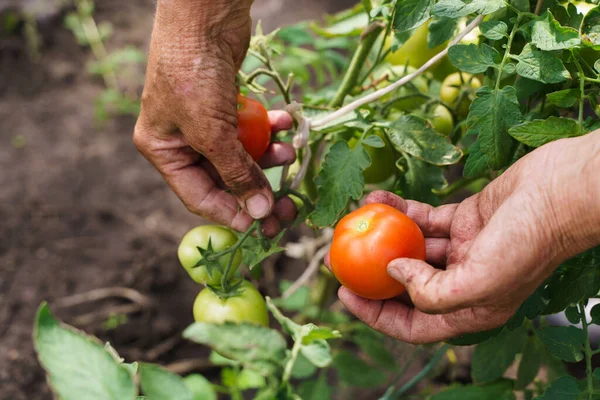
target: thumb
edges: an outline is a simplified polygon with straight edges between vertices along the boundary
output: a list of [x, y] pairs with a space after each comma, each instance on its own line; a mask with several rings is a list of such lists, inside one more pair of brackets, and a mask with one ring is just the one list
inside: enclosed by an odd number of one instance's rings
[[423, 312], [431, 314], [443, 314], [455, 311], [459, 309], [464, 308], [469, 301], [470, 293], [463, 280], [457, 277], [458, 269], [446, 270], [441, 270], [435, 268], [423, 261], [414, 259], [398, 259], [391, 262], [388, 266], [388, 274], [405, 286], [412, 301], [416, 308]]

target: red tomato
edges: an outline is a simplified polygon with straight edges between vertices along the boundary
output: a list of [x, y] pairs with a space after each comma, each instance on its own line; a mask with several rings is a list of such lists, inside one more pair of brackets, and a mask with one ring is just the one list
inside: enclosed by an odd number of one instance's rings
[[259, 161], [263, 156], [269, 146], [271, 138], [271, 125], [269, 119], [267, 110], [260, 102], [238, 95], [238, 130], [239, 138], [245, 149], [255, 161]]
[[378, 300], [392, 298], [404, 292], [405, 287], [387, 274], [387, 266], [392, 260], [400, 258], [409, 258], [425, 260], [425, 240], [423, 234], [417, 224], [404, 214], [391, 206], [380, 204], [369, 204], [345, 216], [336, 227], [330, 252], [330, 259], [332, 271], [341, 284], [355, 294], [368, 299]]

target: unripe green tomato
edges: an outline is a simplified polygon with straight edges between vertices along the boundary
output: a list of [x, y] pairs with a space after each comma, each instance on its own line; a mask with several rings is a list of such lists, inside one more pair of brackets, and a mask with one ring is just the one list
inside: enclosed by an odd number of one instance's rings
[[[184, 236], [178, 249], [178, 256], [181, 264], [186, 270], [194, 281], [201, 284], [216, 286], [221, 286], [222, 273], [214, 267], [210, 276], [206, 266], [193, 267], [204, 257], [199, 252], [198, 248], [207, 249], [210, 238], [212, 250], [216, 253], [226, 250], [236, 244], [238, 239], [234, 232], [227, 228], [221, 226], [211, 225], [197, 226]], [[242, 252], [239, 248], [235, 253], [233, 262], [228, 277], [230, 281], [233, 277], [242, 261]], [[224, 272], [227, 267], [231, 254], [226, 254], [217, 260]]]
[[[446, 45], [445, 43], [431, 50], [428, 45], [428, 28], [431, 20], [429, 20], [415, 30], [410, 38], [396, 51], [387, 55], [387, 61], [395, 65], [399, 65], [403, 66], [407, 64], [415, 68], [419, 68], [436, 55], [445, 49]], [[389, 37], [386, 41], [386, 48], [390, 48], [393, 42], [393, 38]]]
[[437, 132], [443, 135], [448, 136], [452, 133], [454, 126], [453, 116], [449, 110], [443, 105], [439, 104], [435, 108], [430, 119], [431, 124]]
[[247, 323], [265, 326], [269, 326], [269, 319], [265, 301], [259, 291], [249, 281], [243, 281], [239, 289], [242, 292], [237, 296], [221, 299], [210, 289], [206, 288], [199, 293], [193, 305], [193, 312], [195, 321], [216, 324], [222, 324], [226, 322], [241, 323]]
[[[375, 184], [383, 182], [392, 176], [395, 171], [395, 165], [396, 159], [394, 151], [391, 144], [382, 132], [374, 133], [381, 138], [386, 145], [382, 148], [376, 148], [364, 145], [363, 147], [369, 155], [372, 162], [370, 166], [365, 170], [363, 174], [366, 184]], [[354, 148], [358, 142], [358, 138], [353, 138], [348, 143], [350, 148]]]
[[456, 110], [456, 114], [460, 117], [464, 117], [468, 115], [471, 102], [469, 96], [464, 96], [459, 104], [457, 104], [458, 101], [464, 86], [466, 88], [470, 81], [470, 89], [475, 90], [479, 89], [482, 85], [480, 80], [476, 77], [472, 77], [472, 75], [465, 73], [456, 72], [446, 77], [441, 86], [440, 95], [442, 101], [449, 106], [454, 108]]

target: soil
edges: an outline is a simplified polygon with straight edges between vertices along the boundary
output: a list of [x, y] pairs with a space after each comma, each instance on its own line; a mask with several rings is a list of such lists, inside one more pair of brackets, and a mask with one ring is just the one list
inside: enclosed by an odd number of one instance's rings
[[[199, 358], [205, 350], [177, 339], [183, 329], [192, 322], [191, 305], [199, 289], [178, 264], [176, 251], [179, 239], [189, 229], [204, 221], [189, 214], [152, 167], [139, 155], [131, 140], [135, 119], [128, 117], [112, 119], [100, 126], [94, 119], [94, 102], [103, 89], [102, 81], [92, 78], [86, 71], [86, 63], [92, 58], [89, 50], [77, 45], [72, 34], [63, 27], [64, 8], [56, 8], [45, 13], [38, 26], [42, 42], [38, 59], [31, 58], [23, 36], [15, 34], [0, 39], [0, 395], [0, 399], [21, 400], [52, 398], [32, 346], [32, 326], [36, 310], [42, 301], [48, 301], [55, 314], [63, 320], [112, 343], [127, 360], [153, 360], [162, 364]], [[131, 45], [147, 50], [155, 0], [104, 0], [97, 3], [96, 19], [113, 23], [115, 33], [108, 43], [109, 50]], [[57, 299], [99, 288], [132, 288], [150, 298], [155, 306], [135, 315], [116, 329], [109, 329], [102, 323], [106, 316], [97, 314], [128, 302], [114, 297], [73, 307], [58, 308]], [[317, 17], [355, 2], [348, 0], [255, 0], [254, 19], [263, 19], [266, 30], [297, 20]], [[171, 339], [165, 347], [156, 346]]]

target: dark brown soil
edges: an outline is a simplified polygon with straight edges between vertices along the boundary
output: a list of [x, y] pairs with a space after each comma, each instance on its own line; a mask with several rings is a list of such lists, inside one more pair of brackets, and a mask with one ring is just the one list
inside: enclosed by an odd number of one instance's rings
[[[156, 171], [138, 154], [131, 141], [135, 118], [116, 118], [99, 127], [93, 117], [94, 101], [103, 89], [102, 82], [89, 76], [85, 67], [91, 56], [88, 50], [77, 45], [71, 33], [64, 29], [60, 13], [44, 17], [39, 26], [43, 41], [39, 60], [31, 61], [23, 38], [17, 34], [0, 39], [0, 399], [50, 399], [51, 395], [34, 354], [31, 338], [35, 310], [44, 299], [52, 306], [55, 299], [100, 288], [121, 287], [132, 288], [147, 296], [158, 305], [151, 310], [135, 316], [115, 330], [107, 330], [92, 313], [127, 303], [113, 298], [77, 307], [53, 308], [60, 318], [111, 342], [127, 360], [154, 359], [162, 364], [200, 356], [198, 347], [175, 340], [164, 354], [155, 347], [166, 339], [176, 337], [192, 320], [190, 308], [198, 289], [178, 264], [176, 250], [179, 238], [190, 228], [202, 222], [200, 218], [190, 215], [166, 186]], [[147, 49], [155, 0], [104, 0], [98, 2], [96, 16], [99, 21], [112, 21], [116, 32], [107, 47], [116, 49], [128, 44]], [[349, 0], [256, 0], [254, 11], [268, 29], [304, 18], [315, 17], [354, 2]]]

